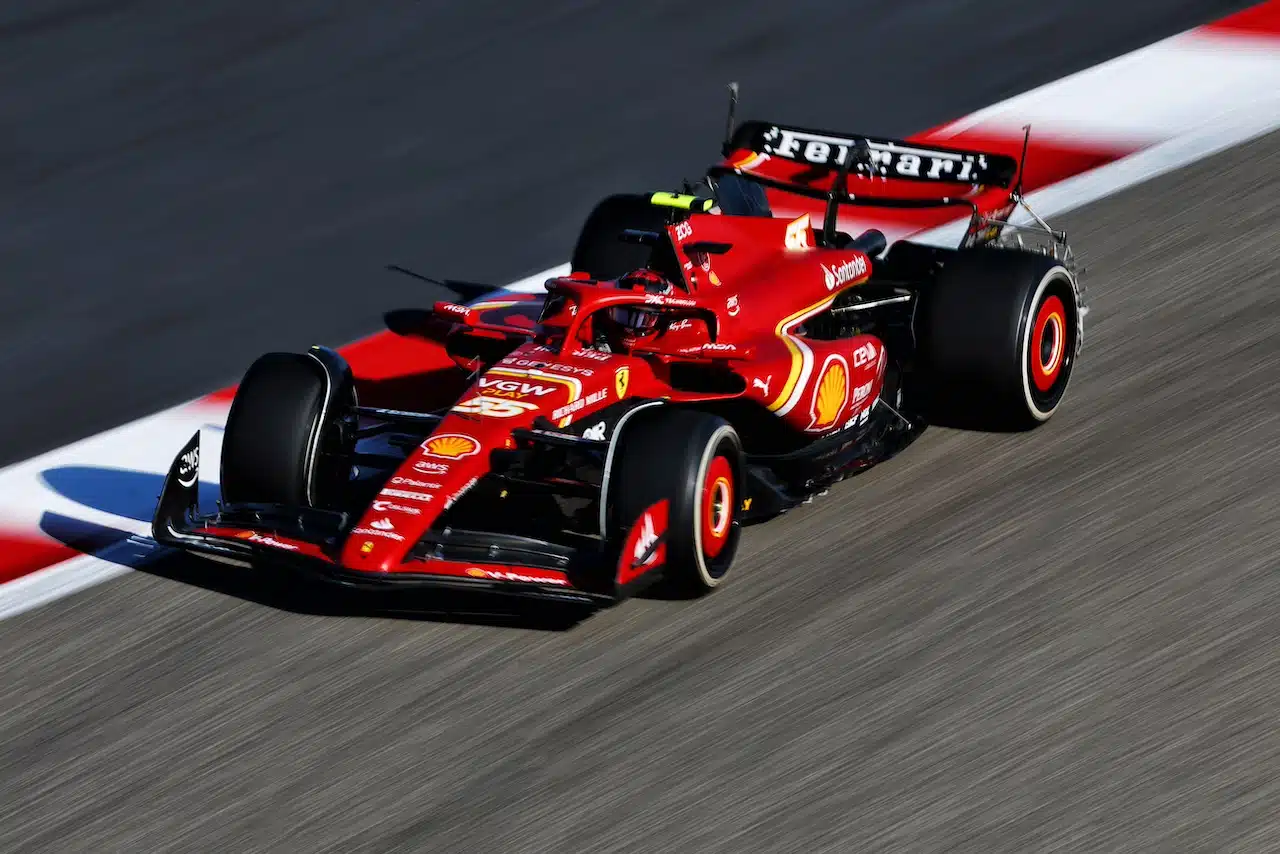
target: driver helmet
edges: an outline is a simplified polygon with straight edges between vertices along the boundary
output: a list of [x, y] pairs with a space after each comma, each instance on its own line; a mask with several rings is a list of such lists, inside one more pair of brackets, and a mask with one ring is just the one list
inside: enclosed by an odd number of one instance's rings
[[[659, 316], [657, 311], [643, 306], [628, 305], [615, 307], [611, 310], [611, 318], [616, 323], [634, 334], [642, 334], [650, 332], [657, 326]], [[618, 280], [617, 287], [628, 291], [640, 285], [646, 293], [661, 294], [670, 294], [674, 288], [669, 281], [658, 273], [648, 269], [639, 269], [625, 275]]]

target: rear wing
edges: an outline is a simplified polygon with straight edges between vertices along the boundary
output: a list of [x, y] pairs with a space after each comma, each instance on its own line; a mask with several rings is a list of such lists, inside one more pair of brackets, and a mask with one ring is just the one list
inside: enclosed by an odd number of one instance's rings
[[[842, 205], [866, 205], [885, 208], [917, 208], [963, 206], [971, 211], [965, 245], [995, 240], [1020, 199], [1020, 187], [1013, 187], [1019, 171], [1019, 161], [1007, 155], [923, 145], [901, 140], [836, 135], [826, 132], [750, 120], [726, 136], [724, 162], [708, 170], [709, 180], [730, 173], [774, 190], [826, 202], [820, 243], [831, 246], [835, 233], [838, 209]], [[919, 195], [901, 190], [901, 195], [885, 195], [879, 184], [894, 185], [904, 181], [939, 184], [940, 193]], [[978, 202], [981, 195], [996, 216], [985, 216]], [[850, 187], [851, 180], [861, 182], [861, 188]], [[993, 191], [1001, 195], [993, 199], [988, 194]]]
[[[768, 189], [826, 202], [821, 241], [828, 246], [834, 237], [838, 207], [844, 205], [890, 208], [920, 208], [951, 205], [967, 207], [970, 213], [960, 247], [994, 243], [1011, 231], [1018, 245], [1024, 247], [1024, 234], [1047, 242], [1040, 250], [1062, 260], [1075, 274], [1075, 263], [1064, 232], [1054, 230], [1028, 206], [1023, 193], [1023, 179], [1030, 138], [1030, 126], [1025, 127], [1020, 156], [808, 128], [756, 120], [746, 121], [734, 128], [739, 91], [738, 83], [729, 83], [730, 102], [722, 150], [723, 161], [707, 170], [709, 181], [731, 174]], [[1031, 219], [1027, 224], [1010, 221], [1019, 207]], [[936, 196], [928, 189], [930, 184], [940, 185]], [[914, 182], [914, 191], [906, 190]]]
[[936, 146], [926, 146], [902, 140], [839, 133], [753, 120], [742, 123], [726, 143], [725, 157], [736, 151], [778, 158], [827, 170], [839, 169], [852, 156], [848, 174], [871, 178], [991, 186], [1007, 189], [1012, 187], [1019, 170], [1018, 160], [1007, 155]]

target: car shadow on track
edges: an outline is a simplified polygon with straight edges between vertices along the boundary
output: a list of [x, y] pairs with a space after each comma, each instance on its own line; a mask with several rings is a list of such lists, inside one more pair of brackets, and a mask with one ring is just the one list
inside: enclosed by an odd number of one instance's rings
[[[154, 514], [164, 479], [162, 475], [134, 470], [98, 466], [72, 465], [46, 469], [40, 473], [45, 485], [59, 495], [92, 509], [140, 522], [150, 522]], [[219, 496], [219, 483], [202, 480], [199, 485], [200, 501], [202, 505], [212, 505]]]
[[997, 434], [1016, 434], [1028, 432], [1035, 428], [1027, 425], [1011, 427], [993, 405], [993, 401], [986, 399], [982, 393], [968, 388], [948, 388], [917, 389], [913, 392], [927, 423], [932, 426], [964, 431]]
[[[384, 618], [544, 631], [567, 631], [592, 614], [589, 609], [552, 603], [528, 602], [487, 594], [448, 591], [383, 593], [342, 590], [295, 574], [246, 569], [175, 552], [146, 537], [106, 525], [48, 511], [41, 517], [40, 528], [46, 535], [82, 553], [157, 577], [287, 612], [314, 616]], [[159, 477], [134, 472], [141, 477], [154, 477], [158, 487]]]

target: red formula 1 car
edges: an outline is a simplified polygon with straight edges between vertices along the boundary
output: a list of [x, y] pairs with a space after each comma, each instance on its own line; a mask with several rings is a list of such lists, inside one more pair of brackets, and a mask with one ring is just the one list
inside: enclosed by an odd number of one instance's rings
[[[654, 584], [683, 596], [710, 592], [726, 579], [744, 525], [771, 519], [903, 449], [931, 422], [1025, 428], [1046, 422], [1059, 406], [1080, 348], [1084, 307], [1066, 237], [1032, 216], [1029, 226], [1009, 222], [1020, 198], [1020, 158], [752, 122], [731, 130], [723, 155], [701, 184], [677, 193], [609, 197], [589, 215], [575, 249], [571, 274], [545, 282], [545, 294], [499, 293], [468, 304], [439, 302], [414, 335], [436, 356], [436, 370], [405, 365], [402, 377], [358, 378], [342, 355], [328, 348], [264, 355], [251, 366], [236, 392], [223, 436], [219, 507], [203, 513], [198, 509], [199, 433], [176, 455], [152, 525], [156, 541], [187, 551], [250, 566], [283, 565], [354, 587], [465, 587], [600, 605], [614, 603]], [[850, 235], [838, 227], [847, 210], [893, 223], [903, 212], [956, 204], [968, 212], [968, 226], [957, 249], [887, 240], [881, 228]], [[1043, 237], [1043, 246], [1025, 247], [1026, 235]]]

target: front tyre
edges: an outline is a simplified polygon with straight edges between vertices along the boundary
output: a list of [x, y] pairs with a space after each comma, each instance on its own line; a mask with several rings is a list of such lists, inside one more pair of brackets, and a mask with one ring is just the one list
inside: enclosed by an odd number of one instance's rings
[[[668, 503], [665, 554], [661, 592], [684, 599], [705, 595], [720, 586], [732, 564], [742, 529], [736, 515], [743, 482], [741, 441], [731, 425], [719, 417], [696, 411], [663, 408], [627, 427], [620, 444], [611, 483], [613, 529], [620, 538], [642, 521], [646, 511], [666, 498]], [[633, 557], [623, 553], [622, 561]]]
[[964, 424], [979, 420], [998, 430], [1028, 430], [1048, 421], [1059, 408], [1073, 372], [1079, 342], [1080, 308], [1072, 275], [1057, 259], [1037, 253], [989, 248], [962, 251], [949, 258], [930, 287], [924, 291], [915, 323], [922, 367], [936, 421]]
[[[252, 363], [237, 389], [223, 433], [220, 484], [224, 503], [267, 503], [298, 507], [331, 508], [350, 472], [349, 452], [353, 441], [348, 422], [354, 413], [355, 393], [349, 370], [325, 354], [267, 353]], [[320, 359], [328, 358], [335, 364], [327, 364]]]

